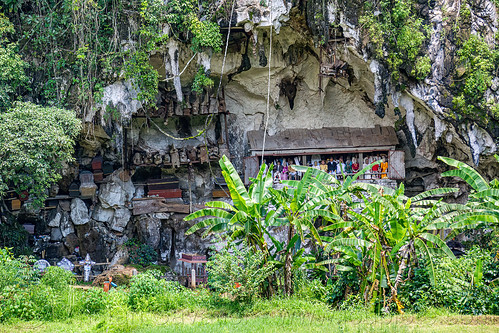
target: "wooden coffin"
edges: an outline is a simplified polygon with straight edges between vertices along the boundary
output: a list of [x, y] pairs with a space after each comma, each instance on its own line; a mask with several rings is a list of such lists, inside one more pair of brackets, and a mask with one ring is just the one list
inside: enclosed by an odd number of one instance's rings
[[69, 189], [69, 196], [72, 197], [78, 197], [80, 196], [80, 192], [79, 187], [77, 183], [74, 182], [70, 184]]
[[230, 194], [228, 189], [214, 189], [212, 193], [214, 199], [215, 198], [230, 197]]
[[181, 260], [189, 261], [194, 262], [206, 262], [206, 256], [204, 255], [194, 254], [190, 254], [182, 253], [182, 257]]
[[11, 203], [11, 210], [19, 210], [21, 207], [21, 201], [18, 199], [14, 199], [10, 201]]
[[17, 195], [16, 191], [12, 190], [11, 191], [7, 191], [5, 195], [5, 198], [8, 199], [12, 199], [17, 197]]
[[151, 190], [175, 189], [179, 188], [179, 182], [178, 178], [174, 177], [166, 177], [168, 178], [158, 179], [151, 179], [147, 181], [148, 189]]
[[82, 184], [85, 183], [93, 183], [94, 181], [94, 176], [92, 172], [88, 171], [82, 171], [80, 174], [80, 181]]
[[101, 170], [103, 166], [103, 160], [102, 156], [98, 156], [94, 158], [91, 163], [92, 165], [92, 169], [95, 170]]
[[94, 197], [96, 193], [97, 187], [98, 186], [93, 183], [82, 183], [80, 186], [79, 191], [80, 189], [80, 197], [83, 199], [89, 199]]
[[46, 209], [57, 208], [58, 202], [58, 200], [54, 199], [48, 199], [46, 202], [45, 207]]
[[93, 173], [94, 181], [97, 182], [102, 182], [104, 178], [104, 175], [103, 170], [94, 170]]
[[103, 165], [102, 169], [104, 176], [107, 176], [113, 173], [114, 170], [113, 165], [111, 162], [104, 162]]
[[149, 196], [156, 196], [164, 198], [181, 198], [182, 196], [182, 190], [180, 189], [162, 189], [158, 190], [149, 190], [148, 193]]

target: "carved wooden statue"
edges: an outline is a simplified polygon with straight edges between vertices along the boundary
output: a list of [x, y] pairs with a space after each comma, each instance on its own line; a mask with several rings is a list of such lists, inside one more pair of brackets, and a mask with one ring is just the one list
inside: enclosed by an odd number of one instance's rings
[[138, 152], [136, 152], [133, 157], [133, 164], [135, 165], [139, 165], [143, 164], [143, 160], [141, 154]]
[[180, 167], [180, 162], [178, 150], [174, 147], [170, 150], [170, 152], [171, 162], [173, 167], [176, 168], [176, 167]]

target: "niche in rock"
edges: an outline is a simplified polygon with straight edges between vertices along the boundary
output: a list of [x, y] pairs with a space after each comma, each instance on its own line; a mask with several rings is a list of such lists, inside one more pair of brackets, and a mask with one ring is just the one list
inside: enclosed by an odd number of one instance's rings
[[296, 78], [286, 78], [281, 81], [280, 86], [280, 91], [281, 95], [283, 95], [287, 97], [290, 107], [291, 111], [294, 107], [294, 100], [296, 96], [298, 79]]
[[178, 133], [180, 137], [185, 137], [192, 136], [191, 126], [190, 121], [190, 117], [182, 116], [178, 118], [177, 129]]
[[161, 168], [159, 167], [140, 167], [136, 168], [135, 172], [132, 177], [132, 182], [137, 183], [142, 183], [149, 179], [157, 179], [161, 178]]

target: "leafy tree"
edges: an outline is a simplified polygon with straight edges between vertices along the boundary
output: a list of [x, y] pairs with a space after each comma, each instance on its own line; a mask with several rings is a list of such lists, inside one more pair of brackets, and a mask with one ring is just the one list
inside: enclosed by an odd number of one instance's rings
[[74, 160], [72, 155], [76, 137], [79, 133], [81, 124], [72, 111], [51, 107], [43, 107], [30, 103], [18, 102], [8, 111], [0, 114], [0, 195], [10, 186], [14, 187], [18, 192], [28, 190], [36, 205], [42, 205], [47, 196], [46, 189], [53, 183], [58, 181], [61, 177], [59, 173], [64, 162], [68, 162]]
[[8, 35], [14, 33], [14, 27], [7, 17], [0, 13], [0, 110], [4, 110], [10, 106], [14, 97], [14, 95], [17, 89], [25, 85], [27, 80], [24, 70], [27, 65], [21, 58], [21, 57], [17, 52], [17, 44], [9, 42], [7, 38]]

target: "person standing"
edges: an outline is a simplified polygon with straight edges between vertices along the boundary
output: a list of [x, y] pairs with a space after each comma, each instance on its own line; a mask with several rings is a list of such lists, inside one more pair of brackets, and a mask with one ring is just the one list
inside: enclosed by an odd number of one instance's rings
[[326, 172], [327, 172], [327, 166], [324, 160], [322, 160], [320, 166], [320, 170]]
[[329, 174], [334, 174], [336, 171], [336, 164], [333, 159], [334, 158], [329, 158], [331, 159], [328, 159], [327, 167], [328, 167], [327, 169]]

